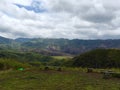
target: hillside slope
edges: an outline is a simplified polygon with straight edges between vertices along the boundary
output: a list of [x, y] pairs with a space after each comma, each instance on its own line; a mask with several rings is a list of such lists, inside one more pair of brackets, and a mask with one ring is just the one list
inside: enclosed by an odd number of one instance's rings
[[93, 50], [80, 55], [73, 58], [73, 66], [81, 67], [85, 67], [98, 68], [112, 68], [110, 67], [120, 68], [120, 50], [114, 49], [95, 49], [97, 50]]

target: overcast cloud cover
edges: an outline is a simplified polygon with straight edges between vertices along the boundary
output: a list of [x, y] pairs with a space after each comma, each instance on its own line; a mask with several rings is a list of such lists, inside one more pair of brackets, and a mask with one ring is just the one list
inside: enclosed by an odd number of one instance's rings
[[34, 37], [55, 38], [66, 38], [73, 39], [77, 38], [82, 39], [119, 39], [120, 37], [120, 0], [0, 0], [0, 35], [3, 36], [11, 38], [25, 37], [29, 37], [33, 38]]

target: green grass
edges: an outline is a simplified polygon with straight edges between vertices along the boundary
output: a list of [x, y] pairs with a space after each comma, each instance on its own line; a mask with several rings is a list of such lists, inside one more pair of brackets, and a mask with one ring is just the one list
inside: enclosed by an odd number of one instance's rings
[[115, 78], [109, 79], [106, 80], [102, 78], [102, 74], [94, 73], [87, 73], [82, 71], [76, 70], [67, 70], [60, 72], [53, 70], [47, 71], [36, 69], [35, 68], [33, 69], [22, 71], [2, 71], [0, 74], [0, 90], [120, 90], [120, 79]]
[[65, 59], [72, 58], [72, 56], [51, 56], [55, 59]]

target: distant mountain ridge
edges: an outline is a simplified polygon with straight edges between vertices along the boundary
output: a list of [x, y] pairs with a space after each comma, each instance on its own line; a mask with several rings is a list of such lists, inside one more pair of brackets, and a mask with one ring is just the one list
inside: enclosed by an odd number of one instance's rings
[[94, 49], [101, 48], [115, 48], [119, 49], [120, 47], [120, 40], [118, 39], [114, 40], [110, 39], [112, 40], [108, 39], [110, 40], [83, 40], [75, 39], [71, 40], [67, 39], [50, 39], [36, 38], [37, 39], [32, 39], [27, 42], [25, 42], [21, 43], [21, 45], [27, 48], [29, 48], [38, 49], [35, 51], [39, 51], [40, 49], [44, 49], [49, 51], [60, 52], [61, 52], [74, 55], [86, 52]]
[[7, 44], [12, 42], [14, 40], [0, 36], [0, 44]]
[[108, 49], [109, 48], [113, 48], [120, 49], [120, 39], [116, 39], [100, 40], [87, 40], [75, 39], [71, 40], [67, 39], [58, 39], [42, 38], [22, 38], [12, 39], [1, 37], [0, 38], [0, 48], [5, 45], [7, 46], [5, 47], [9, 47], [8, 50], [10, 47], [14, 49], [18, 49], [22, 51], [28, 51], [32, 50], [31, 51], [45, 54], [50, 55], [62, 55], [66, 54], [67, 56], [67, 54], [74, 55], [80, 54], [94, 49], [100, 48], [104, 48]]
[[22, 42], [20, 43], [24, 42], [27, 42], [33, 40], [29, 38], [18, 38], [14, 40], [17, 42]]

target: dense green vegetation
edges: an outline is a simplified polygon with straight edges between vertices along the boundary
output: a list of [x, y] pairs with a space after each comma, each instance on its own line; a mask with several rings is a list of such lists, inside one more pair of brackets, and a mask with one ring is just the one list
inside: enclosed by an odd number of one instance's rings
[[0, 59], [4, 59], [8, 60], [6, 59], [11, 60], [15, 60], [20, 62], [29, 63], [30, 65], [37, 66], [45, 65], [46, 66], [69, 66], [72, 64], [69, 65], [70, 61], [71, 61], [71, 57], [69, 56], [50, 56], [42, 55], [38, 53], [32, 52], [20, 52], [11, 50], [7, 51], [9, 50], [0, 50]]
[[48, 62], [53, 59], [53, 58], [49, 56], [45, 56], [38, 53], [28, 52], [24, 52], [10, 51], [6, 51], [2, 50], [1, 52], [0, 50], [0, 58], [13, 59], [23, 62], [32, 62], [37, 61], [44, 62]]
[[100, 68], [120, 68], [120, 50], [116, 49], [95, 49], [97, 50], [90, 51], [83, 54], [81, 54], [73, 58], [70, 56], [48, 56], [42, 55], [38, 53], [32, 52], [25, 52], [9, 51], [1, 50], [0, 53], [0, 58], [4, 59], [8, 59], [15, 60], [17, 61], [30, 63], [34, 65], [36, 64], [37, 66], [40, 65], [56, 66], [60, 66], [75, 67], [83, 67]]
[[97, 50], [90, 51], [80, 55], [73, 58], [73, 66], [81, 67], [85, 67], [100, 68], [110, 68], [115, 67], [116, 68], [120, 68], [120, 50], [116, 49], [95, 49]]

